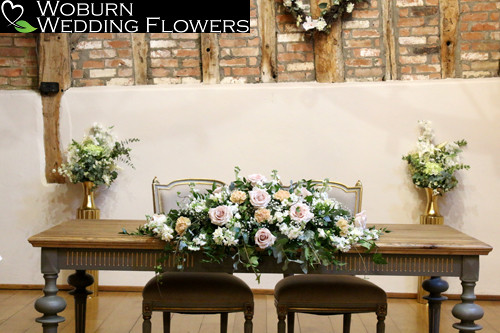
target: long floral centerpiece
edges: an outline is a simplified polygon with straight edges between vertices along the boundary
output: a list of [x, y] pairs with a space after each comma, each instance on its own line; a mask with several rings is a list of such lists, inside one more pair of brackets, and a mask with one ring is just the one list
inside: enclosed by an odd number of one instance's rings
[[148, 235], [158, 237], [167, 242], [166, 251], [181, 253], [202, 251], [208, 261], [221, 262], [230, 255], [233, 259], [235, 269], [240, 265], [254, 271], [259, 279], [259, 262], [261, 257], [273, 255], [285, 271], [291, 262], [300, 264], [303, 271], [307, 272], [309, 268], [319, 265], [343, 264], [336, 259], [337, 252], [347, 252], [356, 244], [374, 253], [374, 262], [384, 263], [383, 258], [375, 252], [376, 246], [375, 242], [385, 230], [366, 226], [366, 212], [354, 215], [333, 198], [328, 197], [328, 179], [318, 186], [311, 181], [302, 180], [287, 187], [282, 185], [277, 171], [273, 171], [269, 181], [262, 175], [256, 173], [242, 178], [236, 166], [236, 180], [228, 186], [220, 187], [215, 186], [203, 193], [192, 185], [188, 197], [178, 199], [178, 208], [165, 213], [147, 216], [147, 222], [132, 234]]

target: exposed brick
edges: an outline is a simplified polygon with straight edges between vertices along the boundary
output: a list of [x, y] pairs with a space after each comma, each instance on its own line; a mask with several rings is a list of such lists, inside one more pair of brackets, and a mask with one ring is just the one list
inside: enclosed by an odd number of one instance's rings
[[17, 77], [22, 75], [23, 71], [23, 69], [19, 68], [0, 68], [0, 76], [13, 77]]
[[25, 53], [25, 49], [21, 48], [0, 48], [0, 57], [20, 57], [25, 56], [26, 52]]
[[244, 39], [220, 39], [219, 41], [219, 45], [222, 47], [238, 47], [247, 46], [247, 41]]
[[112, 41], [104, 41], [103, 45], [105, 46], [103, 47], [120, 48], [129, 48], [131, 45], [130, 41], [126, 40], [116, 40]]
[[221, 67], [222, 66], [246, 66], [247, 64], [247, 59], [245, 58], [234, 58], [232, 59], [221, 59], [219, 63]]
[[256, 67], [244, 67], [240, 68], [235, 68], [232, 70], [233, 74], [233, 75], [242, 76], [259, 75], [260, 73], [260, 69]]
[[104, 68], [104, 63], [103, 61], [99, 61], [92, 60], [88, 61], [84, 61], [82, 67], [83, 68]]
[[116, 74], [116, 69], [111, 69], [107, 68], [109, 69], [91, 69], [89, 72], [90, 79], [91, 78], [97, 78], [110, 77], [114, 77]]
[[20, 47], [36, 47], [36, 41], [35, 37], [30, 37], [28, 38], [14, 38], [14, 45]]

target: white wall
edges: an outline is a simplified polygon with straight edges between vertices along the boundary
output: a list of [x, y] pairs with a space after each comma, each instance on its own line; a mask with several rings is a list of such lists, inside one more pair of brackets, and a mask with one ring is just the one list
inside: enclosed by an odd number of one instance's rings
[[[119, 138], [139, 137], [142, 141], [133, 145], [132, 156], [136, 169], [125, 168], [110, 189], [100, 189], [96, 202], [103, 218], [127, 218], [140, 219], [152, 211], [150, 182], [156, 175], [163, 182], [186, 177], [205, 177], [230, 181], [233, 177], [233, 166], [240, 166], [243, 174], [259, 172], [268, 174], [272, 169], [278, 169], [284, 181], [300, 178], [330, 178], [352, 185], [360, 178], [364, 185], [363, 208], [367, 210], [370, 222], [391, 223], [417, 223], [425, 201], [424, 195], [412, 185], [401, 157], [415, 146], [417, 120], [428, 119], [434, 122], [437, 140], [467, 139], [469, 143], [464, 155], [472, 170], [459, 172], [460, 186], [443, 198], [441, 207], [446, 223], [496, 247], [500, 245], [496, 208], [500, 176], [500, 79], [495, 79], [404, 82], [326, 84], [291, 84], [163, 86], [72, 88], [63, 95], [61, 118], [61, 138], [64, 146], [73, 138], [80, 140], [85, 129], [95, 122], [113, 125]], [[39, 249], [32, 248], [25, 240], [31, 235], [73, 216], [80, 201], [80, 188], [74, 184], [62, 185], [46, 184], [44, 178], [43, 128], [40, 98], [36, 93], [24, 91], [0, 91], [1, 166], [0, 187], [1, 232], [0, 237], [0, 284], [37, 284], [43, 281], [39, 272]], [[499, 257], [494, 250], [489, 256], [481, 258], [481, 277], [476, 289], [477, 293], [500, 295], [500, 287], [497, 283]], [[101, 285], [142, 285], [152, 273], [134, 273], [100, 272]], [[369, 277], [389, 292], [415, 292], [416, 279], [409, 277]], [[254, 287], [272, 288], [279, 276], [266, 276], [258, 287], [251, 274], [245, 277]], [[450, 278], [450, 292], [460, 293], [458, 279]]]

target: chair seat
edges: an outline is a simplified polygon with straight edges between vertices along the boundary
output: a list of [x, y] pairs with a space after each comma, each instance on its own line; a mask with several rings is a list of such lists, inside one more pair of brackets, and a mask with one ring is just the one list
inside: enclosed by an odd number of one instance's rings
[[345, 309], [366, 308], [374, 308], [380, 304], [386, 303], [387, 299], [386, 294], [383, 289], [372, 283], [363, 279], [351, 276], [320, 274], [311, 274], [307, 275], [297, 275], [288, 277], [281, 280], [275, 287], [275, 296], [276, 304], [287, 307], [292, 311], [294, 309], [331, 309], [332, 307]]
[[182, 272], [168, 273], [162, 273], [159, 280], [156, 276], [150, 280], [143, 289], [143, 302], [153, 304], [153, 307], [163, 307], [173, 309], [185, 309], [189, 312], [198, 312], [203, 309], [209, 310], [225, 309], [229, 312], [232, 310], [244, 309], [245, 305], [253, 305], [253, 295], [251, 290], [246, 283], [237, 277], [226, 273], [196, 273]]

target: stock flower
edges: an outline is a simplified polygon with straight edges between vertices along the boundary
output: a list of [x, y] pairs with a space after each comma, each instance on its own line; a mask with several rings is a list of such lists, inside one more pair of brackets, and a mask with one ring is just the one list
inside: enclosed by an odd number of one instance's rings
[[230, 207], [223, 205], [224, 206], [219, 206], [215, 208], [210, 208], [208, 213], [210, 218], [211, 222], [216, 225], [221, 226], [225, 225], [233, 216], [232, 212], [230, 208]]
[[364, 229], [366, 228], [367, 220], [366, 211], [364, 210], [355, 215], [355, 221], [354, 219], [355, 226], [359, 228]]
[[254, 188], [253, 190], [249, 192], [250, 202], [254, 207], [260, 208], [264, 208], [268, 205], [271, 200], [271, 196], [268, 194], [266, 190], [257, 188]]
[[265, 249], [273, 245], [276, 239], [276, 237], [271, 233], [269, 229], [265, 228], [261, 228], [256, 232], [255, 237], [255, 242], [257, 246], [262, 249]]

